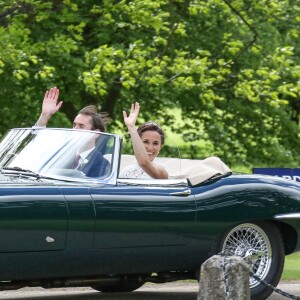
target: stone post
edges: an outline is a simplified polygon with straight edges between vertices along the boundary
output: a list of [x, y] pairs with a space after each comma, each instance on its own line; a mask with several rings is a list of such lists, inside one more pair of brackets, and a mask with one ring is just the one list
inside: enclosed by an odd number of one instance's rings
[[214, 255], [202, 264], [200, 278], [198, 295], [197, 300], [250, 300], [249, 275], [249, 267], [241, 257], [237, 256], [226, 256]]

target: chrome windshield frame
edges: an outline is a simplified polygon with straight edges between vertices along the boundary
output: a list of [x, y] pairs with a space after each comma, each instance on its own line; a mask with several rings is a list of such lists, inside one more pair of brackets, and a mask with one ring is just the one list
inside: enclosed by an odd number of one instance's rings
[[[103, 183], [116, 185], [121, 144], [121, 137], [116, 134], [104, 133], [96, 131], [56, 128], [38, 128], [34, 127], [32, 128], [17, 128], [11, 129], [2, 137], [0, 145], [0, 167], [3, 173], [9, 172], [2, 168], [5, 167], [10, 167], [10, 162], [13, 162], [22, 152], [27, 146], [26, 141], [24, 143], [24, 149], [22, 149], [22, 140], [30, 139], [34, 140], [36, 135], [40, 132], [47, 135], [47, 132], [51, 132], [52, 139], [49, 140], [49, 149], [51, 149], [51, 142], [55, 144], [56, 141], [53, 140], [53, 134], [58, 133], [59, 138], [63, 138], [64, 134], [68, 135], [89, 136], [89, 140], [91, 136], [101, 136], [101, 139], [107, 138], [108, 143], [112, 143], [109, 154], [103, 154], [108, 155], [111, 166], [109, 175], [103, 178], [99, 177], [75, 177], [75, 178], [68, 176], [56, 174], [52, 174], [45, 172], [41, 172], [40, 174], [42, 178], [61, 180], [71, 182]], [[56, 154], [54, 148], [48, 153], [45, 145], [42, 145], [42, 150], [48, 155], [53, 151], [53, 158]], [[64, 149], [64, 153], [60, 156], [63, 161], [64, 156], [68, 157], [68, 149], [73, 146], [68, 145], [69, 148]], [[36, 172], [38, 168], [38, 164], [34, 165], [33, 169], [21, 166], [19, 167]], [[38, 148], [38, 141], [33, 149], [36, 151]], [[17, 171], [9, 170], [13, 174], [19, 173]], [[55, 146], [59, 148], [59, 139]], [[72, 140], [73, 136], [69, 139], [74, 143]], [[23, 166], [27, 166], [25, 162]], [[11, 157], [13, 158], [6, 157], [6, 155]], [[43, 154], [37, 153], [41, 156]], [[44, 160], [48, 163], [47, 159]], [[20, 157], [20, 163], [22, 160]], [[30, 162], [28, 162], [29, 166]]]

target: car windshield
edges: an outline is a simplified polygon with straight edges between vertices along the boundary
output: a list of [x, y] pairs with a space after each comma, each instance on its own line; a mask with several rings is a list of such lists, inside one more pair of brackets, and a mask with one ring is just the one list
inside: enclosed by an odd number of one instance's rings
[[76, 178], [98, 178], [102, 179], [106, 178], [111, 174], [112, 160], [112, 155], [114, 150], [115, 138], [113, 135], [92, 131], [68, 129], [52, 129], [44, 128], [40, 129], [27, 128], [23, 129], [12, 129], [4, 136], [0, 144], [0, 169], [6, 171], [19, 171], [36, 173], [42, 176], [49, 176], [58, 175]]

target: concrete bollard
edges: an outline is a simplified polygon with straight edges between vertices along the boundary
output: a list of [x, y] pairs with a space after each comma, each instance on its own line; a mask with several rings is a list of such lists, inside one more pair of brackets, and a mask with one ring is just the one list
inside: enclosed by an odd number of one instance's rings
[[[250, 300], [249, 275], [249, 267], [241, 257], [237, 256], [228, 256], [224, 257], [219, 255], [214, 255], [202, 264], [199, 285], [199, 294], [198, 292], [197, 300], [246, 300]], [[224, 277], [224, 268], [227, 275]]]

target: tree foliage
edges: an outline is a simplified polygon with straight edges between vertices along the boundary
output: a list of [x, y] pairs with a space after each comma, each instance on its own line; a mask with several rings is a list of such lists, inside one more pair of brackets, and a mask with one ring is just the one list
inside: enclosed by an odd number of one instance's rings
[[[300, 64], [299, 46], [300, 6], [297, 0], [141, 0], [128, 1], [124, 0], [58, 0], [50, 1], [30, 0], [0, 1], [0, 96], [3, 115], [0, 130], [3, 134], [10, 127], [30, 126], [39, 114], [44, 91], [52, 86], [59, 86], [64, 104], [60, 113], [51, 121], [53, 126], [70, 126], [74, 116], [81, 107], [88, 104], [95, 104], [111, 116], [110, 132], [122, 126], [122, 110], [128, 108], [131, 102], [139, 100], [142, 107], [142, 117], [146, 120], [153, 119], [163, 121], [163, 126], [181, 134], [189, 147], [196, 145], [199, 140], [206, 141], [201, 149], [193, 148], [192, 154], [198, 157], [204, 155], [219, 155], [230, 165], [241, 164], [260, 166], [299, 166]], [[173, 112], [174, 108], [182, 109], [183, 126], [178, 126]], [[191, 156], [191, 147], [183, 151], [186, 157]]]

